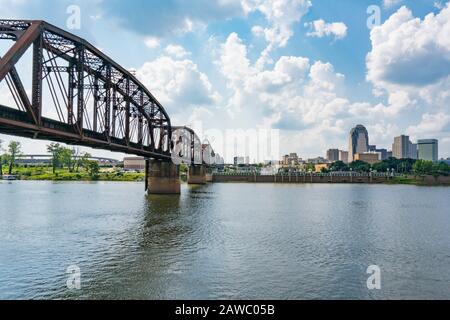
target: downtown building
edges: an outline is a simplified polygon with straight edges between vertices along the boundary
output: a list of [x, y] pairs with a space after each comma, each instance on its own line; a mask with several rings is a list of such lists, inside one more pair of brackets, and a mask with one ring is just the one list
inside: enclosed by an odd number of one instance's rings
[[438, 161], [438, 140], [434, 139], [421, 139], [423, 140], [418, 140], [418, 159], [436, 162]]
[[326, 157], [329, 162], [332, 163], [336, 162], [340, 160], [340, 150], [338, 149], [329, 149], [327, 152], [327, 157]]
[[414, 144], [410, 141], [409, 136], [402, 135], [394, 138], [394, 142], [392, 146], [392, 155], [394, 158], [401, 159], [417, 159], [418, 155], [417, 144]]
[[367, 152], [365, 153], [357, 153], [355, 156], [355, 161], [362, 161], [367, 163], [371, 165], [378, 163], [381, 159], [380, 160], [380, 155], [379, 153], [371, 152]]
[[349, 152], [347, 151], [340, 150], [339, 153], [339, 161], [341, 161], [346, 164], [350, 163], [349, 162]]
[[348, 163], [354, 162], [356, 154], [363, 154], [369, 152], [369, 137], [367, 129], [362, 125], [358, 125], [351, 130], [349, 140], [349, 146]]

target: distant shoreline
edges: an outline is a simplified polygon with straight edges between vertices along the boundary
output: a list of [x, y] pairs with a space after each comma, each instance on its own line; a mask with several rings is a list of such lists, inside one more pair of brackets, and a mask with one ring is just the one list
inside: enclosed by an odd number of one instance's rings
[[[376, 176], [370, 177], [370, 175], [346, 176], [314, 175], [273, 175], [269, 176], [259, 175], [232, 175], [214, 174], [212, 183], [263, 183], [268, 184], [272, 183], [277, 184], [373, 184], [396, 185], [438, 186], [450, 186], [450, 176], [415, 176], [411, 175], [394, 177]], [[17, 181], [43, 181], [66, 182], [145, 182], [145, 173], [100, 173], [98, 177], [92, 178], [85, 174], [73, 173], [61, 173], [53, 175], [48, 174], [42, 175], [29, 176], [17, 174]]]
[[382, 176], [358, 175], [353, 176], [345, 175], [340, 176], [340, 175], [333, 176], [324, 174], [325, 175], [312, 175], [308, 174], [294, 175], [274, 175], [270, 176], [256, 175], [215, 175], [213, 177], [213, 182], [218, 183], [229, 183], [233, 182], [242, 183], [264, 183], [287, 184], [373, 184], [396, 185], [438, 186], [450, 186], [450, 176], [415, 176], [411, 175], [391, 177], [387, 176]]

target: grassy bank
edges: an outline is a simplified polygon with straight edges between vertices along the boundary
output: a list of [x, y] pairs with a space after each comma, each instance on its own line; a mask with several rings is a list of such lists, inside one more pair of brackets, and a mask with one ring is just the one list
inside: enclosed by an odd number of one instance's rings
[[396, 184], [407, 185], [428, 186], [450, 186], [450, 182], [446, 181], [443, 181], [440, 177], [426, 176], [405, 176], [401, 177], [396, 177], [391, 180], [387, 181], [386, 184]]
[[[60, 169], [53, 173], [51, 168], [43, 167], [32, 167], [26, 168], [22, 167], [18, 167], [13, 170], [12, 174], [18, 176], [20, 180], [50, 181], [112, 181], [135, 182], [145, 181], [145, 173], [132, 173], [109, 170], [101, 170], [97, 175], [91, 176], [86, 170], [79, 170], [79, 172], [71, 172], [67, 169]], [[7, 169], [4, 166], [3, 173], [7, 174]]]

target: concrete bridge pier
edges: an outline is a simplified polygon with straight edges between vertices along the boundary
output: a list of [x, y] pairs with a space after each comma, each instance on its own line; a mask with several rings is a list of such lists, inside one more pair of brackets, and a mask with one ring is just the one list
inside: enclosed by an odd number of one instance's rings
[[206, 184], [206, 170], [205, 166], [201, 165], [192, 165], [189, 167], [188, 178], [188, 184]]
[[205, 180], [206, 178], [206, 183], [210, 183], [213, 182], [213, 172], [212, 168], [208, 168], [206, 169], [206, 173]]
[[181, 190], [179, 172], [179, 167], [171, 162], [167, 162], [156, 160], [150, 159], [152, 160], [146, 160], [146, 191], [150, 194], [180, 194]]

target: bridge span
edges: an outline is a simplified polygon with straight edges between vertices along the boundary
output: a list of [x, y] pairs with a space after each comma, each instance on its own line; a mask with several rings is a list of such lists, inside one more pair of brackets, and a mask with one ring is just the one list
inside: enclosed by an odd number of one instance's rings
[[[0, 40], [9, 40], [13, 45], [0, 58], [0, 84], [5, 84], [12, 96], [8, 105], [0, 105], [0, 133], [36, 139], [49, 140], [73, 145], [77, 145], [142, 156], [147, 159], [147, 171], [146, 187], [150, 193], [179, 193], [179, 165], [183, 163], [189, 164], [191, 169], [191, 183], [204, 183], [205, 167], [213, 165], [220, 159], [209, 144], [202, 143], [194, 131], [186, 127], [174, 127], [164, 107], [136, 77], [89, 42], [77, 36], [44, 21], [36, 20], [12, 20], [0, 19]], [[29, 56], [31, 69], [24, 73], [30, 85], [26, 87], [18, 65]]]

